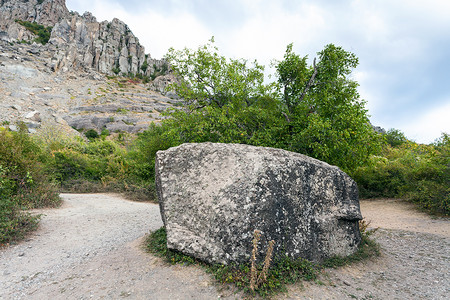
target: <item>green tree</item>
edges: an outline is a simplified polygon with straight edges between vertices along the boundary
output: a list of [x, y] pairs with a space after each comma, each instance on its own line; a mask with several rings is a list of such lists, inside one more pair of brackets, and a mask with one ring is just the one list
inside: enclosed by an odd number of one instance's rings
[[369, 155], [377, 151], [380, 145], [380, 136], [374, 132], [369, 122], [365, 102], [359, 98], [357, 90], [358, 84], [350, 78], [352, 69], [356, 67], [358, 60], [355, 55], [333, 45], [327, 45], [318, 55], [318, 63], [314, 60], [312, 67], [307, 65], [307, 57], [301, 57], [293, 52], [292, 45], [288, 45], [284, 60], [277, 63], [278, 83], [264, 84], [264, 67], [255, 62], [250, 66], [246, 60], [229, 59], [220, 55], [212, 40], [207, 44], [200, 47], [195, 51], [188, 49], [177, 51], [171, 48], [165, 57], [180, 80], [171, 86], [185, 102], [185, 106], [170, 110], [161, 127], [150, 127], [149, 133], [141, 135], [140, 139], [143, 145], [148, 140], [152, 149], [152, 158], [158, 147], [156, 136], [160, 136], [172, 146], [187, 142], [212, 142], [239, 143], [281, 148], [292, 151], [302, 153], [338, 166], [349, 173], [368, 160]]
[[246, 60], [240, 59], [228, 59], [220, 55], [213, 39], [209, 43], [200, 47], [195, 51], [186, 48], [180, 51], [170, 49], [166, 57], [172, 68], [179, 78], [179, 82], [172, 85], [172, 89], [185, 101], [186, 106], [182, 110], [176, 109], [169, 112], [170, 118], [165, 122], [168, 126], [172, 139], [181, 142], [202, 142], [206, 141], [244, 143], [262, 145], [273, 141], [272, 134], [277, 132], [280, 127], [281, 108], [274, 92], [274, 84], [264, 85], [264, 68], [255, 61], [250, 67]]
[[386, 142], [393, 147], [397, 147], [407, 142], [408, 140], [404, 134], [404, 133], [397, 129], [392, 128], [387, 131], [387, 132], [384, 136]]
[[374, 132], [369, 122], [364, 100], [361, 100], [357, 89], [358, 83], [351, 79], [352, 70], [358, 65], [358, 59], [354, 54], [332, 44], [325, 46], [324, 50], [318, 52], [318, 64], [314, 58], [313, 66], [308, 67], [306, 63], [307, 56], [302, 58], [293, 52], [291, 43], [287, 48], [284, 59], [276, 64], [279, 87], [282, 93], [282, 101], [286, 110], [286, 118], [288, 122], [283, 148], [308, 155], [338, 166], [349, 172], [367, 161], [370, 154], [380, 150], [380, 135]]
[[207, 44], [200, 47], [195, 51], [187, 48], [177, 51], [171, 48], [166, 56], [166, 60], [170, 62], [172, 68], [179, 77], [180, 82], [172, 86], [179, 96], [183, 98], [192, 110], [210, 106], [217, 108], [221, 108], [230, 103], [235, 109], [251, 106], [261, 97], [269, 93], [272, 87], [264, 84], [264, 67], [260, 65], [255, 61], [251, 67], [248, 66], [248, 61], [241, 59], [228, 59], [218, 54], [218, 49], [214, 44], [214, 39], [211, 39]]

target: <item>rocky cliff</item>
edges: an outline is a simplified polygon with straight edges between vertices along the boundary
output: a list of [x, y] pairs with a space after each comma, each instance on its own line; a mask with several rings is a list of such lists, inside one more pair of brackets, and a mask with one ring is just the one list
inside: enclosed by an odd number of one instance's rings
[[150, 77], [161, 69], [167, 69], [164, 61], [151, 58], [126, 24], [116, 18], [111, 21], [98, 22], [94, 16], [88, 12], [81, 15], [75, 12], [69, 12], [64, 0], [0, 0], [0, 39], [12, 43], [23, 42], [33, 42], [38, 36], [23, 25], [18, 23], [17, 20], [32, 22], [51, 28], [51, 35], [45, 47], [53, 53], [51, 60], [46, 63], [54, 71], [65, 71], [91, 69], [107, 74], [142, 74]]
[[[0, 126], [8, 126], [12, 130], [16, 130], [18, 121], [24, 121], [31, 133], [47, 128], [61, 128], [78, 135], [73, 129], [81, 131], [89, 129], [136, 133], [161, 120], [160, 112], [169, 107], [181, 105], [175, 94], [163, 92], [166, 86], [174, 80], [173, 75], [155, 76], [163, 74], [167, 67], [164, 61], [151, 58], [125, 23], [117, 19], [100, 22], [90, 13], [79, 14], [75, 12], [69, 12], [64, 0], [0, 0]], [[126, 77], [104, 76], [131, 73], [150, 76], [150, 81], [136, 81]], [[45, 31], [44, 38], [41, 31]]]

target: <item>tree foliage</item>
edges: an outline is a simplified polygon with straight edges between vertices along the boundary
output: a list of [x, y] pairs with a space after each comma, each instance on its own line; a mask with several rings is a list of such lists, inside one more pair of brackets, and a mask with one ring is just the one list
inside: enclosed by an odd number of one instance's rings
[[251, 67], [248, 66], [248, 61], [241, 59], [228, 59], [218, 54], [218, 49], [214, 44], [214, 39], [211, 39], [207, 44], [200, 47], [195, 51], [187, 48], [177, 51], [171, 48], [165, 58], [170, 62], [172, 68], [180, 79], [180, 83], [176, 84], [172, 86], [179, 96], [183, 98], [190, 107], [191, 110], [200, 109], [204, 107], [209, 106], [216, 108], [221, 108], [227, 105], [236, 109], [252, 106], [262, 96], [267, 94], [271, 87], [264, 84], [264, 67], [260, 65], [255, 61]]
[[274, 94], [273, 84], [264, 85], [264, 67], [255, 62], [249, 66], [247, 60], [228, 59], [220, 55], [212, 40], [207, 44], [194, 51], [187, 48], [181, 51], [170, 49], [166, 59], [171, 63], [171, 67], [180, 78], [180, 82], [171, 86], [185, 101], [186, 105], [182, 110], [175, 109], [169, 113], [170, 118], [165, 121], [169, 129], [171, 137], [181, 143], [186, 142], [205, 142], [205, 141], [230, 143], [265, 144], [267, 140], [272, 140], [271, 133], [280, 127], [281, 108]]
[[339, 166], [346, 171], [350, 171], [366, 162], [370, 154], [379, 150], [380, 144], [380, 136], [374, 132], [369, 122], [365, 102], [361, 100], [357, 90], [358, 84], [351, 79], [352, 69], [358, 65], [358, 59], [354, 54], [332, 44], [327, 45], [318, 55], [319, 62], [308, 67], [306, 62], [307, 57], [301, 57], [293, 52], [291, 43], [287, 48], [284, 59], [276, 65], [279, 87], [282, 92], [282, 101], [286, 109], [289, 122], [286, 135], [291, 137], [283, 147], [289, 150], [306, 154], [311, 156]]
[[[293, 52], [292, 44], [288, 46], [283, 60], [276, 64], [278, 82], [266, 84], [264, 80], [264, 68], [255, 61], [251, 64], [242, 59], [229, 59], [220, 55], [213, 40], [194, 51], [186, 48], [178, 51], [171, 49], [165, 57], [180, 80], [170, 87], [186, 102], [184, 107], [171, 110], [162, 124], [160, 134], [173, 145], [189, 142], [212, 142], [239, 143], [275, 147], [302, 153], [336, 165], [349, 172], [366, 162], [371, 154], [378, 150], [380, 143], [379, 136], [372, 130], [365, 107], [365, 102], [359, 98], [357, 90], [358, 84], [351, 79], [351, 70], [357, 66], [358, 60], [355, 55], [331, 44], [318, 53], [318, 64], [314, 59], [313, 66], [308, 66], [306, 57], [301, 57]], [[141, 139], [145, 144], [145, 137], [153, 134], [142, 135]]]
[[394, 136], [401, 138], [402, 142], [392, 144], [392, 140], [386, 139], [381, 155], [372, 155], [366, 165], [359, 167], [352, 173], [358, 184], [361, 196], [366, 198], [385, 197], [392, 197], [408, 199], [418, 204], [418, 206], [430, 212], [450, 216], [450, 139], [448, 134], [443, 133], [440, 139], [430, 145], [421, 145], [405, 139], [404, 135], [401, 131], [393, 129], [387, 132], [395, 133]]

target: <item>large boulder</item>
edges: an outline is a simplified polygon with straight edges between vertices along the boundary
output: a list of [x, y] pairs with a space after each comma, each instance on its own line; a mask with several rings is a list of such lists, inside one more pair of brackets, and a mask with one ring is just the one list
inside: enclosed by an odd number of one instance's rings
[[317, 262], [336, 255], [345, 256], [355, 253], [361, 240], [358, 223], [361, 217], [356, 183], [339, 168], [301, 154], [275, 149], [236, 144], [223, 144], [203, 143], [201, 144], [186, 144], [163, 151], [158, 151], [156, 158], [156, 184], [162, 219], [167, 232], [167, 244], [170, 249], [175, 249], [210, 263], [240, 263], [249, 261], [252, 247], [251, 242], [254, 230], [260, 230], [262, 234], [262, 248], [270, 239], [275, 241], [274, 255], [279, 257], [286, 255], [294, 259], [300, 257]]

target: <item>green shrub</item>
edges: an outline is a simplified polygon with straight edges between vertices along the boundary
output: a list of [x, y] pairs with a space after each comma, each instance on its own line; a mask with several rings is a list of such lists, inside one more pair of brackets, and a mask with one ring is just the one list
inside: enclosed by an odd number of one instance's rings
[[49, 158], [46, 162], [46, 171], [54, 181], [58, 183], [60, 187], [63, 191], [74, 192], [123, 192], [130, 198], [137, 200], [151, 200], [155, 199], [154, 183], [140, 177], [133, 167], [143, 167], [130, 158], [126, 145], [130, 143], [129, 138], [119, 140], [121, 135], [114, 140], [110, 136], [107, 140], [104, 134], [101, 139], [97, 139], [87, 142], [79, 138], [74, 138], [67, 140], [63, 143], [46, 143], [39, 136], [43, 149], [50, 154]]
[[105, 138], [110, 135], [110, 133], [108, 129], [103, 129], [100, 135], [102, 138]]
[[141, 67], [141, 70], [145, 73], [147, 70], [148, 66], [147, 57]]
[[85, 136], [90, 140], [96, 139], [99, 138], [99, 135], [97, 131], [93, 129], [88, 129], [90, 130], [86, 131]]
[[449, 197], [450, 193], [450, 157], [449, 153], [450, 145], [448, 135], [444, 133], [439, 141], [430, 145], [423, 145], [408, 141], [400, 143], [394, 143], [398, 147], [392, 147], [390, 143], [386, 145], [381, 156], [371, 156], [369, 164], [358, 168], [351, 174], [358, 184], [361, 198], [390, 197], [404, 198], [418, 204], [418, 206], [432, 213], [438, 214], [449, 215], [450, 211]]
[[22, 123], [19, 132], [10, 132], [4, 128], [0, 128], [0, 244], [4, 244], [9, 243], [14, 240], [22, 238], [27, 232], [34, 229], [37, 225], [38, 217], [23, 212], [23, 209], [45, 207], [58, 205], [60, 200], [55, 187], [46, 175], [43, 163], [48, 159], [47, 154], [41, 151], [37, 144], [34, 142], [26, 132], [26, 128]]
[[33, 216], [27, 213], [24, 213], [19, 206], [12, 197], [6, 197], [3, 193], [0, 197], [0, 248], [16, 240], [22, 239], [27, 233], [35, 229], [36, 229], [39, 218], [39, 216]]
[[48, 42], [51, 36], [52, 27], [46, 27], [35, 22], [31, 22], [19, 20], [15, 20], [17, 23], [23, 26], [28, 30], [34, 34], [38, 36], [35, 40], [35, 41], [44, 45]]
[[397, 147], [407, 142], [408, 141], [405, 135], [399, 130], [391, 128], [391, 129], [388, 130], [386, 134], [384, 134], [385, 141], [391, 146], [393, 147]]
[[9, 190], [13, 196], [18, 196], [19, 205], [30, 208], [34, 208], [48, 206], [52, 206], [58, 203], [58, 197], [54, 188], [49, 181], [45, 173], [43, 164], [49, 157], [47, 153], [41, 151], [40, 147], [34, 142], [26, 132], [26, 127], [21, 124], [19, 132], [12, 132], [0, 127], [0, 165], [3, 171], [4, 182], [8, 182]]

